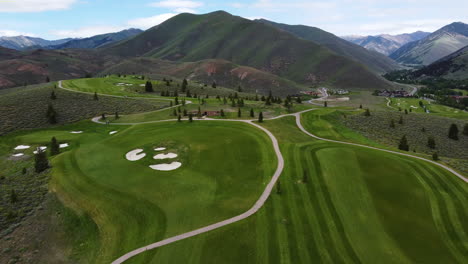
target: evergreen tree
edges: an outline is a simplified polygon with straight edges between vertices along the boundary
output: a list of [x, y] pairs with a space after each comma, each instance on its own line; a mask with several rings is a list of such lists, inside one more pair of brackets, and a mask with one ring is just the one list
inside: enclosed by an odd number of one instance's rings
[[225, 117], [225, 114], [222, 108], [220, 111], [220, 115], [221, 117]]
[[241, 115], [241, 110], [242, 109], [238, 108], [238, 116], [240, 119]]
[[404, 110], [405, 114], [408, 114], [408, 110], [406, 109]]
[[277, 194], [281, 194], [281, 185], [279, 179], [276, 184], [276, 192]]
[[57, 115], [55, 110], [52, 105], [53, 104], [49, 104], [48, 107], [46, 114], [47, 119], [50, 124], [56, 124], [57, 122], [56, 117]]
[[434, 152], [432, 156], [432, 158], [434, 161], [438, 161], [439, 160], [438, 153], [436, 152]]
[[457, 125], [453, 123], [450, 127], [449, 130], [448, 138], [449, 136], [449, 138], [454, 140], [458, 140], [458, 127]]
[[217, 86], [216, 82], [213, 82], [212, 84], [212, 88], [217, 88]]
[[391, 119], [390, 124], [390, 128], [395, 128], [395, 123], [393, 119]]
[[181, 122], [181, 115], [179, 113], [178, 118], [178, 122]]
[[468, 124], [467, 122], [464, 126], [463, 133], [463, 135], [468, 136]]
[[102, 119], [105, 120], [106, 118], [106, 116], [104, 112], [102, 115]]
[[436, 145], [434, 137], [430, 136], [429, 138], [428, 136], [428, 142], [427, 144], [429, 148], [434, 149], [435, 149]]
[[269, 96], [266, 100], [265, 105], [269, 106], [270, 104], [271, 106], [271, 100]]
[[25, 166], [22, 170], [22, 173], [23, 175], [27, 173], [27, 169]]
[[255, 101], [259, 101], [259, 98], [257, 93], [255, 96], [255, 100], [254, 98]]
[[16, 203], [18, 201], [18, 197], [16, 191], [13, 189], [11, 189], [10, 194], [10, 202], [12, 203]]
[[186, 79], [184, 78], [182, 83], [181, 90], [184, 94], [186, 92], [188, 83]]
[[189, 115], [189, 122], [193, 122], [193, 117], [191, 112]]
[[187, 110], [185, 108], [183, 111], [183, 116], [187, 116]]
[[302, 102], [302, 100], [300, 96], [299, 95], [296, 99], [296, 102], [299, 104], [303, 103]]
[[366, 108], [364, 115], [365, 116], [371, 116], [369, 108]]
[[50, 98], [52, 99], [50, 100], [56, 100], [57, 98], [54, 90], [53, 92], [52, 90], [51, 94]]
[[99, 100], [98, 97], [97, 91], [96, 93], [95, 91], [93, 99], [96, 101]]
[[50, 80], [49, 76], [46, 76], [46, 80], [45, 80], [48, 84], [50, 81]]
[[254, 118], [252, 117], [254, 117], [254, 111], [252, 107], [250, 110], [250, 117]]
[[425, 133], [426, 131], [425, 127], [422, 127], [421, 132]]
[[401, 139], [399, 144], [399, 148], [400, 150], [409, 151], [409, 147], [408, 142], [405, 134]]
[[115, 119], [119, 119], [120, 117], [119, 118], [119, 114], [116, 110], [115, 115]]
[[361, 110], [363, 107], [361, 103], [359, 107]]
[[258, 122], [261, 123], [263, 122], [263, 113], [261, 112], [259, 113]]
[[40, 149], [41, 148], [37, 148], [37, 154], [35, 154], [35, 170], [38, 174], [39, 173], [49, 168], [49, 165], [45, 151]]
[[175, 105], [178, 105], [179, 103], [178, 97], [175, 97]]
[[324, 107], [327, 107], [328, 105], [326, 100], [324, 103]]
[[148, 81], [145, 83], [145, 91], [148, 92], [154, 92], [152, 82]]
[[238, 92], [242, 92], [242, 89], [240, 85], [238, 87]]
[[50, 155], [53, 156], [58, 155], [60, 152], [60, 146], [57, 141], [55, 137], [52, 137], [50, 147]]

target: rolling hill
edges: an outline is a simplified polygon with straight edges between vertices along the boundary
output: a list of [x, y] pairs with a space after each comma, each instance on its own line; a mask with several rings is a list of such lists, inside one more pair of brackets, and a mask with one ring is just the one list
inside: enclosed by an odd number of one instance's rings
[[348, 41], [361, 46], [369, 50], [372, 50], [383, 54], [388, 56], [396, 50], [407, 43], [419, 40], [431, 34], [427, 32], [418, 31], [413, 33], [408, 33], [396, 35], [383, 34], [374, 36], [346, 36], [342, 37]]
[[47, 49], [67, 49], [71, 48], [78, 49], [89, 49], [102, 47], [106, 45], [120, 41], [134, 36], [144, 31], [137, 29], [132, 28], [128, 29], [119, 32], [97, 35], [92, 37], [80, 39], [74, 39], [58, 45], [48, 46]]
[[179, 62], [163, 60], [151, 58], [133, 58], [122, 62], [105, 70], [101, 74], [133, 73], [149, 75], [155, 74], [166, 76], [171, 76], [182, 79], [185, 78], [188, 80], [210, 85], [214, 82], [220, 86], [236, 89], [240, 86], [243, 92], [256, 93], [267, 95], [271, 91], [276, 95], [284, 96], [297, 93], [304, 89], [304, 87], [292, 81], [277, 76], [267, 72], [261, 71], [251, 67], [241, 66], [225, 60], [215, 59], [211, 59], [195, 62]]
[[424, 65], [428, 65], [468, 45], [468, 25], [460, 22], [455, 22], [440, 29], [419, 41], [411, 42], [403, 46], [391, 54], [390, 57], [399, 62], [405, 64]]
[[290, 33], [300, 38], [314, 42], [320, 45], [325, 46], [339, 55], [349, 58], [365, 65], [376, 72], [382, 73], [398, 69], [400, 66], [394, 61], [386, 56], [374, 51], [370, 51], [358, 45], [351, 43], [336, 36], [330, 33], [315, 27], [311, 27], [302, 25], [290, 25], [277, 23], [263, 19], [261, 19], [256, 21], [272, 26]]
[[416, 71], [412, 74], [416, 77], [428, 76], [433, 77], [440, 77], [446, 79], [457, 79], [459, 80], [464, 79], [468, 79], [468, 46], [467, 46], [421, 69]]
[[185, 13], [176, 16], [157, 26], [152, 28], [129, 40], [117, 44], [103, 50], [107, 54], [130, 57], [140, 56], [158, 58], [175, 61], [190, 62], [216, 58], [231, 61], [236, 64], [250, 66], [302, 84], [311, 85], [325, 85], [336, 87], [362, 89], [393, 88], [392, 84], [388, 83], [361, 64], [337, 54], [325, 47], [297, 37], [289, 33], [265, 24], [241, 18], [222, 11], [201, 15], [197, 15]]

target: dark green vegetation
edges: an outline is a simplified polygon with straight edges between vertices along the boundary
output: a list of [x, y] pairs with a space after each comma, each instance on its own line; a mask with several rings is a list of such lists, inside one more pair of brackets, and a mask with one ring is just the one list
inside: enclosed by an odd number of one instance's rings
[[421, 69], [416, 71], [412, 74], [414, 77], [429, 76], [439, 78], [461, 80], [468, 78], [468, 46], [467, 46]]
[[[52, 84], [47, 84], [0, 90], [0, 134], [6, 133], [20, 129], [30, 129], [51, 126], [47, 114], [48, 104], [52, 105], [56, 113], [56, 120], [58, 124], [74, 122], [87, 118], [97, 116], [103, 113], [113, 114], [117, 111], [120, 113], [132, 113], [155, 110], [169, 105], [169, 101], [151, 100], [144, 100], [128, 99], [100, 96], [98, 101], [93, 100], [93, 95], [71, 92], [56, 88]], [[50, 97], [52, 91], [55, 92], [57, 99], [53, 101]]]
[[288, 32], [300, 38], [311, 41], [326, 47], [338, 54], [361, 63], [376, 72], [383, 73], [398, 69], [400, 67], [396, 62], [384, 55], [375, 51], [368, 50], [365, 48], [347, 41], [321, 29], [314, 27], [299, 25], [291, 25], [276, 23], [268, 20], [260, 19], [259, 22], [275, 27]]
[[150, 57], [176, 61], [196, 61], [213, 58], [229, 60], [236, 64], [249, 66], [269, 72], [302, 84], [314, 85], [323, 84], [338, 87], [369, 89], [377, 87], [392, 88], [391, 84], [386, 82], [360, 64], [346, 58], [337, 55], [329, 49], [306, 40], [300, 39], [286, 32], [264, 24], [233, 16], [225, 12], [220, 11], [203, 15], [181, 14], [168, 20], [157, 27], [152, 28], [133, 38], [106, 49], [106, 53], [115, 55], [131, 57], [138, 56]]
[[408, 64], [428, 65], [442, 58], [451, 54], [468, 45], [468, 25], [461, 22], [456, 22], [445, 26], [424, 38], [420, 40], [409, 43], [401, 47], [390, 55], [389, 57], [401, 63]]

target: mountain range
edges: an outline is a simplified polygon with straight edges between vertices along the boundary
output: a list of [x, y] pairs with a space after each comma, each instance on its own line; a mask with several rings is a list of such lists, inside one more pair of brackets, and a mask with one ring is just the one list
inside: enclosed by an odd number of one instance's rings
[[427, 32], [418, 31], [413, 33], [408, 33], [396, 35], [383, 34], [374, 36], [343, 36], [342, 38], [348, 41], [363, 47], [369, 50], [375, 51], [388, 56], [389, 55], [407, 43], [419, 40], [431, 34]]
[[404, 45], [390, 55], [390, 57], [400, 63], [414, 65], [428, 65], [468, 45], [468, 25], [461, 22], [456, 22], [443, 27], [440, 29], [420, 40], [408, 43]]
[[47, 40], [40, 38], [25, 36], [11, 36], [13, 37], [2, 36], [0, 39], [0, 46], [11, 49], [19, 50], [23, 50], [31, 48], [46, 47], [48, 46], [59, 45], [72, 40], [72, 38], [61, 39], [57, 40]]
[[417, 78], [432, 77], [448, 79], [458, 79], [456, 80], [468, 79], [468, 46], [465, 47], [427, 66], [412, 73], [413, 76]]

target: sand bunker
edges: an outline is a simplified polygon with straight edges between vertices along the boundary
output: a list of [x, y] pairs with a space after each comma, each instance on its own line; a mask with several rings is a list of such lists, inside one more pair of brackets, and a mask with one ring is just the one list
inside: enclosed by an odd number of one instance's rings
[[59, 145], [60, 148], [64, 148], [69, 147], [69, 144], [68, 143], [64, 143]]
[[119, 131], [113, 131], [109, 132], [110, 135], [112, 135], [118, 132]]
[[419, 108], [412, 105], [410, 107], [414, 109], [418, 109]]
[[19, 146], [15, 147], [15, 150], [21, 150], [28, 149], [31, 147], [27, 145], [18, 145]]
[[182, 165], [180, 162], [173, 162], [169, 164], [165, 164], [151, 165], [149, 167], [155, 170], [164, 171], [169, 171], [174, 170], [178, 168]]
[[174, 153], [170, 153], [166, 154], [158, 154], [153, 157], [153, 158], [157, 160], [158, 159], [169, 159], [176, 158], [178, 155]]
[[72, 131], [69, 133], [76, 134], [80, 134], [84, 132], [82, 131]]
[[131, 151], [126, 154], [126, 159], [130, 161], [136, 161], [141, 159], [147, 155], [145, 153], [137, 154], [143, 151], [143, 149], [136, 149]]
[[162, 151], [167, 149], [163, 147], [158, 147], [160, 148], [156, 148], [153, 150], [158, 151]]
[[11, 156], [15, 157], [19, 157], [24, 156], [24, 153], [16, 153], [18, 154], [14, 154]]

